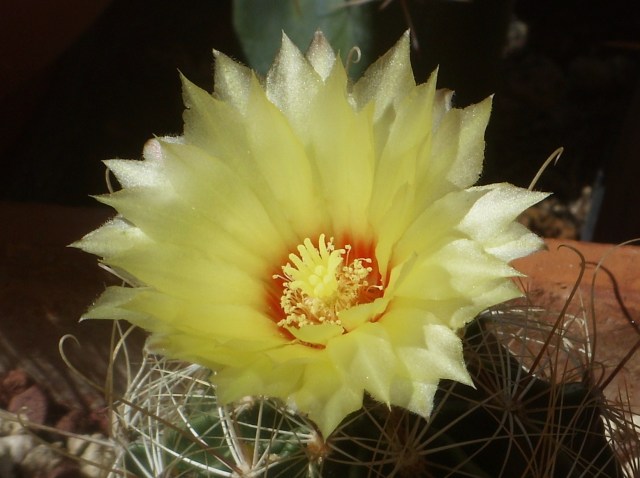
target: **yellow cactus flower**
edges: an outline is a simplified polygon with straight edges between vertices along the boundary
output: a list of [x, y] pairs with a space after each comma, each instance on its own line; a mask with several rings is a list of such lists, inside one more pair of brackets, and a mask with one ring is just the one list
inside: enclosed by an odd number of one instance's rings
[[97, 198], [117, 210], [118, 216], [73, 245], [102, 257], [104, 263], [129, 284], [125, 287], [109, 287], [88, 312], [86, 318], [124, 319], [150, 331], [149, 350], [210, 367], [221, 403], [257, 395], [278, 397], [313, 419], [324, 436], [328, 436], [347, 414], [361, 407], [365, 391], [380, 402], [404, 407], [427, 418], [439, 380], [446, 378], [472, 385], [463, 360], [459, 329], [485, 308], [520, 295], [511, 278], [520, 274], [507, 263], [540, 248], [543, 241], [514, 221], [518, 214], [546, 196], [504, 184], [473, 187], [482, 170], [485, 128], [490, 114], [491, 99], [463, 109], [451, 108], [451, 92], [436, 90], [436, 73], [424, 84], [416, 85], [411, 69], [407, 34], [353, 85], [323, 35], [317, 34], [305, 56], [287, 38], [265, 79], [217, 52], [213, 95], [184, 80], [184, 135], [150, 140], [144, 148], [144, 161], [111, 160], [106, 162], [123, 189]]

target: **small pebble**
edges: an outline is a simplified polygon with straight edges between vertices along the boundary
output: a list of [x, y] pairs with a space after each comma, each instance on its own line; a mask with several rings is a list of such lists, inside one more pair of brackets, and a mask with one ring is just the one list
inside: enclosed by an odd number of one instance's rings
[[[111, 470], [115, 457], [113, 449], [94, 442], [89, 442], [82, 454], [82, 459], [96, 464], [97, 466], [92, 465], [88, 463], [80, 463], [81, 471], [89, 478], [101, 478], [104, 474], [106, 470]], [[95, 434], [90, 437], [100, 440], [106, 439], [101, 434]]]
[[72, 436], [67, 439], [67, 449], [69, 453], [75, 456], [81, 456], [87, 446], [89, 442], [85, 439], [81, 437]]
[[[0, 463], [2, 463], [1, 467], [7, 468], [8, 464], [12, 469], [16, 463], [21, 463], [29, 451], [36, 445], [36, 441], [33, 436], [26, 434], [17, 434], [0, 438]], [[6, 476], [13, 476], [12, 473]], [[5, 475], [0, 474], [4, 478]]]
[[52, 471], [62, 462], [62, 456], [59, 450], [55, 450], [56, 445], [50, 444], [38, 444], [26, 453], [26, 454], [19, 464], [19, 469], [23, 478], [47, 478]]
[[[19, 421], [15, 420], [7, 419], [0, 419], [0, 437], [11, 435], [18, 434], [23, 428]], [[0, 477], [4, 476], [0, 474]]]

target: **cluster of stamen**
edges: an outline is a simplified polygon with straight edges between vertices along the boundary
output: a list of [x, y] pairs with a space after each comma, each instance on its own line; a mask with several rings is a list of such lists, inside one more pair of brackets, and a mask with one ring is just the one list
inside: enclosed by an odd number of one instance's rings
[[273, 275], [274, 279], [283, 280], [283, 291], [279, 305], [286, 316], [278, 322], [278, 327], [291, 326], [299, 328], [308, 325], [327, 323], [341, 325], [340, 312], [358, 304], [370, 289], [382, 290], [382, 286], [368, 283], [373, 270], [371, 258], [357, 258], [350, 261], [351, 246], [345, 244], [344, 248], [336, 249], [331, 238], [327, 243], [323, 233], [319, 238], [318, 247], [315, 247], [309, 238], [305, 239], [302, 245], [297, 248], [299, 255], [289, 254], [290, 262], [281, 268], [284, 275]]

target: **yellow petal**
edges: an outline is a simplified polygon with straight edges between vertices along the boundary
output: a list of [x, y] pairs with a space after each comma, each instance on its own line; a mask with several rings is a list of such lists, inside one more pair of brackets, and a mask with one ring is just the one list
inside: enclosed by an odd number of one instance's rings
[[423, 328], [425, 347], [407, 348], [401, 348], [398, 353], [409, 373], [412, 380], [429, 383], [441, 379], [450, 379], [469, 385], [473, 384], [464, 362], [462, 344], [459, 337], [450, 327], [436, 324], [429, 324]]
[[324, 80], [328, 77], [336, 60], [336, 57], [329, 43], [324, 35], [318, 30], [314, 35], [314, 36], [309, 48], [305, 56], [318, 75]]
[[432, 139], [430, 134], [436, 78], [434, 73], [427, 83], [419, 86], [406, 96], [398, 106], [397, 112], [385, 143], [379, 147], [384, 148], [376, 165], [374, 188], [376, 192], [372, 197], [370, 212], [372, 221], [382, 234], [378, 246], [383, 264], [390, 253], [390, 246], [399, 239], [420, 208], [416, 207], [416, 203], [424, 203], [423, 198], [415, 197], [415, 184], [419, 160], [421, 156], [420, 152]]
[[304, 374], [299, 388], [287, 398], [288, 403], [295, 408], [308, 414], [311, 419], [315, 422], [324, 436], [328, 437], [334, 429], [338, 426], [345, 416], [361, 407], [363, 390], [354, 388], [349, 382], [348, 377], [334, 367], [330, 362], [318, 361], [305, 366]]
[[83, 314], [83, 319], [103, 319], [118, 320], [123, 319], [125, 320], [138, 319], [142, 321], [149, 319], [146, 314], [133, 314], [125, 309], [124, 306], [140, 293], [141, 289], [128, 288], [115, 286], [109, 286], [88, 311]]
[[448, 242], [465, 236], [457, 228], [473, 206], [487, 192], [479, 189], [452, 192], [422, 209], [420, 215], [409, 225], [405, 229], [402, 236], [393, 241], [385, 237], [389, 233], [385, 230], [382, 237], [395, 245], [393, 259], [397, 262], [402, 262], [414, 255], [433, 253]]
[[[184, 136], [185, 142], [204, 150], [212, 157], [218, 158], [226, 162], [244, 177], [249, 177], [249, 157], [246, 147], [245, 117], [229, 103], [222, 101], [196, 86], [182, 76], [183, 99], [186, 107], [184, 114]], [[247, 88], [251, 82], [247, 81]]]
[[252, 120], [247, 126], [247, 147], [251, 152], [257, 173], [264, 178], [265, 185], [277, 200], [281, 211], [285, 214], [292, 228], [299, 231], [313, 231], [323, 224], [325, 209], [318, 199], [317, 187], [311, 165], [303, 144], [292, 129], [284, 115], [268, 100], [256, 79], [252, 83], [250, 94], [251, 101], [247, 107], [247, 113]]
[[385, 403], [389, 403], [390, 397], [390, 390], [392, 378], [396, 371], [396, 355], [384, 328], [374, 323], [368, 323], [349, 333], [330, 341], [326, 351], [336, 368], [341, 368], [348, 378], [350, 385], [355, 391], [366, 390], [376, 399]]
[[224, 303], [216, 303], [212, 301], [198, 302], [176, 298], [152, 289], [146, 289], [131, 297], [125, 302], [119, 304], [119, 308], [125, 309], [141, 316], [153, 317], [166, 328], [170, 327], [177, 332], [190, 333], [212, 342], [227, 343], [232, 339], [246, 339], [246, 330], [251, 329], [271, 346], [288, 343], [277, 326], [264, 312], [248, 304]]
[[300, 328], [294, 327], [287, 327], [288, 331], [299, 340], [305, 343], [312, 344], [325, 345], [329, 340], [342, 334], [344, 330], [341, 326], [331, 323], [324, 323], [322, 324], [308, 325]]
[[414, 381], [400, 376], [396, 376], [392, 385], [391, 402], [397, 406], [402, 407], [412, 412], [424, 417], [429, 417], [433, 409], [434, 403], [434, 397], [438, 388], [438, 381], [428, 382]]
[[354, 111], [346, 97], [346, 75], [341, 63], [336, 63], [323, 89], [317, 95], [308, 119], [315, 126], [309, 132], [309, 142], [307, 149], [319, 183], [321, 199], [330, 215], [331, 231], [352, 231], [355, 236], [364, 236], [369, 228], [367, 217], [368, 200], [371, 196], [373, 180], [374, 160], [372, 138], [372, 108], [366, 108], [359, 112]]
[[262, 277], [235, 264], [217, 261], [196, 250], [172, 245], [167, 242], [150, 247], [145, 251], [130, 251], [105, 260], [106, 264], [125, 270], [136, 277], [143, 283], [165, 293], [185, 299], [200, 300], [221, 303], [248, 303], [256, 306], [264, 303], [265, 282], [271, 280], [268, 275]]
[[281, 47], [266, 77], [265, 88], [267, 98], [283, 112], [291, 122], [292, 126], [299, 134], [303, 134], [309, 125], [307, 118], [310, 105], [318, 91], [322, 82], [321, 78], [307, 60], [283, 32]]
[[144, 247], [144, 245], [149, 243], [149, 238], [139, 229], [133, 226], [121, 217], [117, 216], [107, 222], [99, 228], [86, 235], [80, 240], [73, 243], [69, 246], [82, 249], [87, 252], [106, 258], [111, 257], [137, 247]]
[[214, 50], [215, 60], [214, 89], [214, 94], [221, 100], [231, 105], [243, 113], [246, 108], [249, 96], [250, 85], [253, 74], [250, 69], [234, 61], [222, 53]]
[[484, 135], [491, 111], [492, 98], [490, 97], [477, 104], [468, 106], [461, 111], [461, 122], [459, 134], [457, 140], [457, 154], [448, 172], [446, 179], [459, 188], [465, 188], [473, 185], [480, 177], [484, 155]]
[[[520, 215], [522, 211], [537, 203], [549, 195], [545, 193], [524, 190], [506, 183], [477, 187], [472, 189], [486, 192], [471, 208], [458, 228], [484, 245], [490, 247], [503, 241], [502, 234], [514, 224], [515, 219]], [[486, 217], [491, 217], [492, 221], [487, 221]], [[511, 239], [513, 233], [508, 235]], [[514, 259], [511, 257], [506, 260]]]
[[410, 62], [410, 45], [409, 32], [407, 31], [393, 47], [365, 71], [363, 75], [353, 87], [353, 96], [359, 109], [371, 101], [375, 104], [374, 120], [377, 121], [384, 116], [388, 109], [396, 102], [400, 100], [416, 86]]
[[360, 304], [349, 309], [342, 311], [339, 316], [342, 325], [346, 331], [353, 331], [373, 318], [379, 316], [384, 313], [389, 303], [389, 298], [382, 297], [374, 300], [373, 302]]

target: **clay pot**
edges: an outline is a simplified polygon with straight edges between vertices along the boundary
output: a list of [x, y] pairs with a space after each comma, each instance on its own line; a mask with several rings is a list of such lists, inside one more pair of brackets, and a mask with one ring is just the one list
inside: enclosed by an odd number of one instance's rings
[[[628, 392], [630, 400], [636, 411], [640, 411], [640, 386], [637, 382], [640, 377], [640, 351], [634, 352], [640, 343], [640, 247], [631, 245], [620, 246], [564, 240], [546, 239], [547, 249], [514, 262], [514, 266], [527, 276], [518, 281], [530, 302], [553, 312], [549, 317], [551, 321], [562, 311], [575, 288], [575, 292], [567, 309], [567, 316], [576, 316], [587, 320], [591, 337], [596, 337], [594, 359], [602, 365], [598, 380], [610, 381], [604, 392], [611, 399], [617, 400], [621, 390], [624, 397]], [[626, 361], [621, 370], [616, 371], [621, 361]]]

